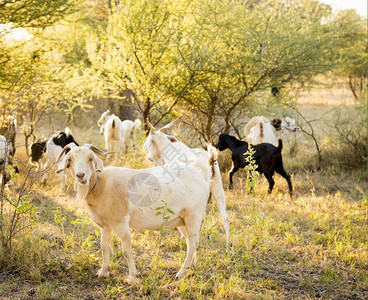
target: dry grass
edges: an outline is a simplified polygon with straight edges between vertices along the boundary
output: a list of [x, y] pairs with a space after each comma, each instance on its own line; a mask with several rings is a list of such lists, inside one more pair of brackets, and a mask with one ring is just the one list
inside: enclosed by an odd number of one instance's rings
[[[267, 182], [261, 177], [257, 180], [254, 194], [245, 189], [245, 174], [241, 170], [237, 173], [233, 192], [226, 191], [228, 211], [231, 219], [231, 232], [234, 243], [231, 248], [225, 248], [225, 239], [218, 210], [213, 201], [208, 205], [198, 251], [197, 263], [185, 278], [178, 280], [174, 277], [185, 258], [186, 244], [177, 231], [167, 232], [161, 237], [159, 232], [132, 230], [133, 253], [142, 283], [132, 286], [125, 282], [128, 272], [118, 239], [114, 236], [111, 245], [111, 272], [107, 279], [98, 279], [95, 275], [101, 264], [100, 235], [99, 230], [82, 210], [73, 203], [74, 194], [71, 183], [66, 194], [58, 190], [59, 178], [52, 175], [47, 188], [36, 183], [32, 197], [37, 217], [32, 231], [18, 238], [15, 250], [11, 256], [0, 252], [0, 298], [5, 299], [210, 299], [366, 299], [368, 282], [367, 271], [367, 174], [363, 168], [349, 170], [336, 166], [325, 166], [318, 171], [311, 168], [314, 151], [307, 140], [301, 140], [299, 149], [293, 158], [286, 154], [289, 148], [285, 148], [285, 168], [291, 173], [295, 191], [295, 198], [288, 197], [285, 179], [275, 175], [276, 183], [272, 196], [267, 195]], [[146, 159], [143, 151], [137, 150], [124, 156], [112, 164], [135, 168], [144, 168], [152, 165]], [[76, 139], [103, 146], [102, 136], [97, 136], [97, 129], [75, 130]], [[225, 172], [230, 166], [229, 153], [221, 153], [220, 160]], [[228, 184], [227, 174], [223, 173], [224, 187]]]
[[[186, 278], [177, 281], [174, 276], [185, 258], [185, 243], [177, 231], [165, 232], [160, 245], [160, 232], [132, 231], [134, 257], [141, 274], [141, 285], [131, 286], [125, 282], [128, 271], [117, 237], [112, 240], [111, 277], [99, 280], [94, 276], [101, 262], [101, 252], [99, 246], [100, 233], [82, 210], [74, 205], [71, 185], [67, 194], [58, 190], [58, 178], [52, 178], [49, 189], [36, 184], [33, 199], [40, 216], [32, 232], [18, 240], [19, 245], [10, 262], [8, 256], [1, 256], [0, 296], [4, 299], [25, 299], [29, 298], [52, 299], [176, 298], [221, 299], [225, 298], [244, 299], [301, 299], [324, 298], [328, 299], [347, 298], [364, 299], [367, 291], [367, 238], [366, 234], [367, 214], [367, 200], [365, 196], [365, 186], [359, 170], [353, 173], [347, 182], [345, 173], [334, 173], [327, 170], [313, 173], [306, 171], [294, 175], [293, 180], [296, 191], [295, 199], [288, 198], [286, 182], [280, 177], [276, 177], [276, 189], [270, 197], [266, 193], [267, 183], [259, 178], [254, 195], [248, 193], [242, 185], [241, 175], [233, 192], [226, 191], [228, 209], [231, 219], [231, 232], [234, 242], [232, 248], [226, 249], [224, 236], [218, 211], [213, 201], [208, 207], [200, 242], [197, 263]], [[145, 167], [150, 165], [141, 153], [124, 156], [122, 164], [131, 167]], [[343, 182], [341, 189], [337, 190], [339, 182]], [[223, 183], [227, 184], [226, 175]]]

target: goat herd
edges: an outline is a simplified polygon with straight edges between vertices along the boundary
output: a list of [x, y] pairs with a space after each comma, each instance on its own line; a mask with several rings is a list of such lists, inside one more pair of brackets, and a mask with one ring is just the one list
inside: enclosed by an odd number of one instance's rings
[[[31, 145], [30, 163], [37, 165], [37, 171], [41, 166], [41, 162], [45, 152], [46, 160], [43, 169], [54, 164], [57, 164], [57, 171], [61, 176], [61, 189], [65, 189], [65, 176], [68, 169], [75, 182], [76, 202], [83, 205], [92, 220], [101, 228], [102, 266], [97, 275], [101, 277], [108, 275], [109, 263], [109, 243], [111, 232], [114, 231], [122, 241], [123, 250], [129, 269], [128, 282], [137, 282], [138, 273], [132, 255], [130, 228], [158, 230], [163, 226], [168, 229], [177, 228], [186, 239], [187, 251], [184, 263], [176, 276], [180, 278], [193, 263], [198, 245], [202, 222], [209, 197], [213, 195], [221, 215], [226, 238], [227, 245], [231, 244], [229, 221], [229, 217], [226, 211], [226, 200], [217, 158], [217, 149], [222, 151], [228, 148], [232, 153], [233, 167], [230, 173], [230, 189], [233, 183], [233, 174], [240, 168], [244, 168], [247, 162], [245, 154], [248, 150], [248, 143], [237, 139], [229, 134], [221, 134], [217, 146], [208, 145], [207, 150], [191, 148], [179, 141], [176, 137], [165, 134], [164, 130], [174, 125], [176, 120], [157, 130], [147, 119], [150, 132], [143, 146], [147, 151], [147, 157], [155, 163], [156, 167], [141, 170], [110, 166], [104, 167], [102, 160], [96, 155], [120, 155], [120, 148], [126, 151], [129, 141], [135, 142], [136, 133], [142, 123], [138, 119], [133, 122], [128, 120], [123, 121], [106, 110], [98, 121], [100, 133], [104, 135], [107, 152], [89, 144], [79, 146], [68, 129], [63, 132], [54, 132], [48, 140], [41, 140]], [[273, 175], [275, 171], [287, 180], [290, 195], [292, 195], [292, 184], [289, 176], [284, 169], [282, 159], [282, 141], [277, 137], [290, 131], [295, 132], [298, 128], [292, 118], [271, 121], [261, 116], [250, 119], [244, 130], [247, 141], [253, 145], [254, 152], [253, 156], [257, 166], [257, 171], [264, 174], [269, 184], [269, 193], [274, 185]], [[5, 164], [10, 153], [8, 140], [0, 135], [0, 166]], [[171, 219], [163, 221], [163, 215], [156, 212], [162, 207], [162, 201], [170, 212]], [[46, 184], [47, 171], [42, 180]]]

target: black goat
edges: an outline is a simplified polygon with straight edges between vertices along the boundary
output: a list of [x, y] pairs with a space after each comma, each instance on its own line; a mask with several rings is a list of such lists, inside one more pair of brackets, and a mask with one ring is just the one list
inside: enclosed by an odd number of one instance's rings
[[[289, 176], [284, 169], [283, 165], [281, 152], [282, 150], [282, 140], [279, 138], [279, 143], [277, 148], [271, 144], [263, 143], [256, 145], [252, 145], [255, 152], [253, 156], [257, 166], [256, 172], [257, 171], [265, 176], [269, 184], [269, 188], [268, 192], [271, 193], [275, 183], [273, 179], [274, 172], [276, 172], [286, 179], [289, 189], [290, 196], [292, 196], [292, 184]], [[232, 151], [232, 155], [233, 167], [229, 174], [230, 181], [229, 186], [230, 190], [234, 182], [232, 178], [235, 172], [237, 172], [239, 168], [244, 168], [247, 163], [245, 159], [245, 154], [248, 150], [248, 143], [240, 140], [228, 134], [221, 134], [216, 148], [222, 151], [228, 148]]]

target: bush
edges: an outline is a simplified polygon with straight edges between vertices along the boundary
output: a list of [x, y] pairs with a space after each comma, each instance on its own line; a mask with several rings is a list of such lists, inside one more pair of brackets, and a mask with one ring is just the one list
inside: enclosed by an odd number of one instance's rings
[[343, 114], [341, 108], [338, 109], [330, 125], [332, 129], [331, 137], [326, 138], [324, 142], [325, 149], [325, 156], [326, 162], [348, 167], [354, 168], [363, 166], [366, 161], [367, 163], [367, 144], [368, 140], [367, 131], [367, 108], [366, 103], [362, 100], [360, 105], [355, 106], [350, 109], [348, 114]]

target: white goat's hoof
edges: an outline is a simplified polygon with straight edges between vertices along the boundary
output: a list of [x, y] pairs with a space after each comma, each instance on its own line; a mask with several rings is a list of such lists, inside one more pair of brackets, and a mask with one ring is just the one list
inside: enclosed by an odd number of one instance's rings
[[176, 275], [176, 278], [182, 278], [186, 273], [187, 271], [188, 270], [183, 268], [181, 269], [180, 270]]
[[139, 284], [140, 282], [140, 281], [136, 276], [130, 275], [129, 275], [126, 280], [127, 283], [132, 285]]
[[105, 271], [101, 268], [97, 273], [96, 275], [100, 278], [107, 277], [109, 276], [109, 272], [107, 271]]

